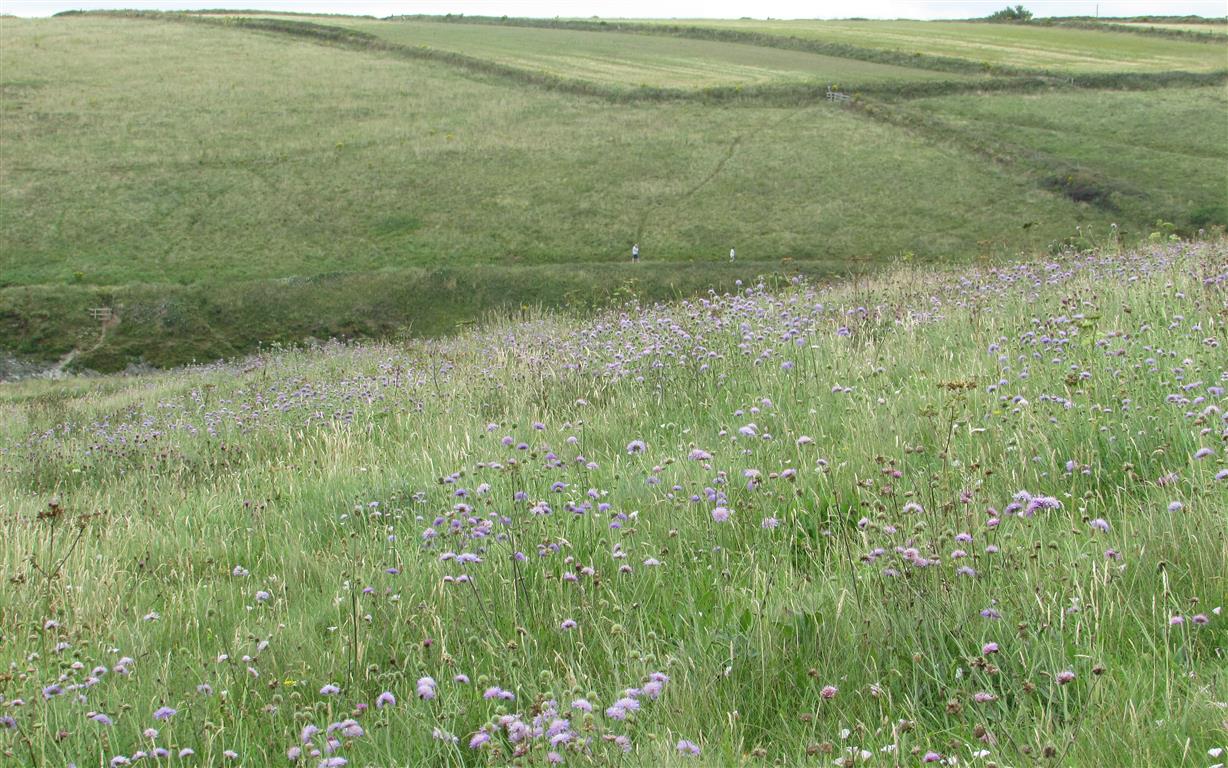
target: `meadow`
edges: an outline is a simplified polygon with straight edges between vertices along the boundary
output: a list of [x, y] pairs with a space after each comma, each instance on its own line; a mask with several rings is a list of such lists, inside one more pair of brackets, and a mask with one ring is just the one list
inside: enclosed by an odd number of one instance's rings
[[842, 285], [750, 283], [699, 298], [491, 324], [447, 339], [300, 350], [145, 376], [17, 382], [0, 389], [0, 754], [7, 765], [544, 766], [800, 765], [1101, 766], [1109, 754], [1133, 765], [1209, 767], [1228, 746], [1228, 582], [1228, 356], [1228, 245], [1191, 241], [965, 268], [908, 265]]
[[[489, 315], [517, 316], [535, 307], [592, 307], [633, 294], [649, 301], [729, 288], [762, 275], [824, 278], [866, 273], [896, 262], [961, 264], [1178, 234], [1186, 237], [1228, 226], [1223, 180], [1228, 172], [1216, 129], [1226, 117], [1223, 46], [1144, 34], [979, 24], [940, 24], [913, 31], [933, 43], [959, 36], [975, 49], [997, 35], [997, 64], [954, 50], [888, 50], [907, 23], [826, 25], [837, 42], [802, 39], [820, 26], [798, 21], [786, 36], [765, 28], [733, 41], [643, 25], [584, 23], [580, 29], [527, 26], [525, 20], [437, 20], [228, 14], [78, 14], [43, 20], [2, 19], [0, 49], [0, 377], [38, 369], [101, 371], [174, 366], [319, 339], [449, 334]], [[1031, 68], [1034, 54], [1064, 68], [1062, 52], [1082, 46], [1099, 58], [1052, 76]], [[841, 106], [823, 99], [829, 84], [848, 90], [853, 100]], [[879, 48], [841, 30], [880, 29]], [[111, 307], [117, 320], [100, 324], [87, 310]], [[645, 257], [634, 269], [626, 261], [636, 241]], [[1027, 126], [1012, 124], [1014, 109], [1031, 115]]]

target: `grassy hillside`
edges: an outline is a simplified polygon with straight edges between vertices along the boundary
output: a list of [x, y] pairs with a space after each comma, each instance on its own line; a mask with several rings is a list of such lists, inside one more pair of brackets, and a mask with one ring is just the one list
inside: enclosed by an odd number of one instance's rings
[[1227, 367], [1228, 248], [1221, 242], [1069, 257], [980, 269], [907, 269], [826, 290], [802, 284], [578, 317], [539, 317], [437, 341], [264, 355], [237, 363], [140, 377], [27, 382], [0, 387], [0, 665], [0, 752], [6, 765], [125, 765], [117, 758], [201, 765], [803, 765], [1102, 765], [1106, 755], [1127, 755], [1132, 765], [1206, 767], [1225, 745], [1228, 537]]
[[938, 119], [945, 130], [964, 131], [970, 142], [979, 142], [1015, 156], [1021, 165], [1033, 167], [1047, 185], [1087, 199], [1096, 199], [1125, 220], [1159, 219], [1177, 221], [1192, 227], [1208, 227], [1228, 222], [1228, 130], [1224, 141], [1208, 140], [1207, 130], [1228, 114], [1228, 89], [1219, 86], [1193, 89], [1168, 89], [1158, 92], [1115, 92], [1050, 94], [953, 96], [918, 100], [908, 105]]
[[[852, 46], [841, 57], [734, 42], [595, 31], [338, 17], [249, 19], [223, 17], [77, 15], [45, 20], [6, 19], [1, 26], [0, 157], [0, 355], [112, 371], [134, 362], [165, 366], [240, 354], [267, 342], [297, 343], [308, 337], [446, 333], [491, 311], [519, 312], [524, 305], [590, 305], [628, 291], [652, 300], [731, 284], [767, 273], [820, 276], [864, 271], [900, 259], [960, 262], [1104, 241], [1114, 230], [1124, 242], [1149, 236], [1160, 217], [1184, 234], [1224, 224], [1222, 153], [1213, 129], [1228, 115], [1222, 88], [1103, 93], [1035, 77], [975, 77], [923, 58], [918, 68], [863, 58], [868, 48]], [[1095, 114], [1129, 103], [1128, 152], [1102, 151]], [[845, 108], [822, 100], [827, 83], [845, 75], [873, 90]], [[1051, 123], [1043, 134], [1014, 129], [1008, 117], [1017, 102]], [[1109, 191], [1091, 198], [1062, 182], [1072, 167]], [[1194, 59], [1221, 50], [1214, 45], [1161, 39]], [[92, 307], [115, 308], [119, 321], [102, 327], [85, 312]], [[626, 260], [633, 241], [641, 244], [645, 262], [633, 270]], [[1172, 157], [1162, 148], [1180, 134], [1186, 147]], [[1148, 36], [1106, 36], [1150, 45]]]

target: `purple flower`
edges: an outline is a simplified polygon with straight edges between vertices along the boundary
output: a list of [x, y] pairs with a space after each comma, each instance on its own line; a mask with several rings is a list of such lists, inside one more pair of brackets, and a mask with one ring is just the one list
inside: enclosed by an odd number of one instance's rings
[[160, 720], [164, 721], [168, 720], [176, 714], [177, 714], [177, 710], [166, 706], [161, 706], [153, 714], [153, 718], [156, 720]]
[[424, 676], [417, 681], [416, 692], [420, 699], [429, 701], [436, 697], [436, 683], [434, 679], [428, 676]]
[[1213, 449], [1204, 447], [1199, 449], [1194, 453], [1194, 457], [1197, 461], [1208, 457], [1212, 455]]
[[1102, 518], [1097, 518], [1090, 521], [1089, 525], [1092, 529], [1104, 532], [1110, 532], [1110, 524]]
[[585, 699], [581, 698], [572, 702], [571, 707], [578, 710], [588, 713], [593, 712], [593, 705]]
[[678, 741], [676, 748], [680, 755], [692, 757], [699, 756], [701, 753], [700, 747], [693, 742], [688, 740], [683, 739]]
[[566, 630], [570, 630], [574, 629], [578, 626], [576, 621], [569, 619], [565, 619], [561, 624], [561, 629]]
[[1056, 674], [1056, 679], [1059, 684], [1065, 685], [1075, 680], [1076, 676], [1072, 670], [1064, 670]]
[[390, 691], [384, 691], [376, 698], [376, 708], [381, 709], [386, 706], [395, 706], [396, 702], [395, 696]]
[[641, 440], [632, 440], [626, 447], [627, 454], [632, 454], [643, 453], [646, 449], [646, 444]]
[[340, 688], [336, 685], [330, 683], [322, 686], [319, 692], [322, 695], [328, 696], [337, 694], [340, 692]]
[[987, 656], [991, 654], [997, 653], [999, 650], [999, 645], [995, 642], [986, 642], [982, 647], [982, 654]]
[[484, 730], [481, 730], [474, 734], [469, 743], [469, 749], [478, 749], [488, 742], [489, 742], [491, 737], [489, 733]]
[[728, 521], [731, 513], [731, 511], [725, 507], [715, 507], [711, 512], [711, 516], [714, 521], [718, 523], [723, 523]]
[[825, 685], [820, 691], [820, 696], [825, 700], [831, 700], [835, 698], [838, 692], [838, 688], [833, 685]]
[[95, 722], [105, 726], [113, 726], [113, 722], [111, 718], [105, 714], [98, 712], [92, 712], [87, 714], [87, 718]]

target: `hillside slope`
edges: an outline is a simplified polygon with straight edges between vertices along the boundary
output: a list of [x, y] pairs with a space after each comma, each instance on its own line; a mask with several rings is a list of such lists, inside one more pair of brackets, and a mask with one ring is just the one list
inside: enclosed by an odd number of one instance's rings
[[[1038, 77], [994, 77], [740, 43], [606, 32], [352, 18], [261, 19], [172, 15], [79, 15], [43, 20], [6, 19], [1, 26], [0, 351], [47, 365], [68, 355], [76, 369], [117, 370], [131, 363], [168, 366], [243, 354], [265, 344], [340, 337], [445, 334], [490, 312], [515, 313], [527, 306], [593, 305], [630, 292], [651, 300], [729, 286], [765, 273], [821, 276], [864, 272], [899, 259], [958, 263], [1121, 238], [1126, 242], [1171, 228], [1188, 235], [1226, 223], [1221, 182], [1228, 173], [1209, 127], [1225, 116], [1224, 84], [1166, 90], [1173, 99], [1137, 98], [1133, 108], [1145, 116], [1169, 114], [1171, 101], [1193, 104], [1185, 113], [1208, 161], [1165, 162], [1146, 153], [1166, 121], [1146, 119], [1128, 140], [1142, 155], [1126, 162], [1088, 150], [1078, 124], [1063, 132], [1060, 117], [1098, 104], [1099, 93]], [[986, 96], [937, 95], [972, 88], [1025, 91], [1059, 126], [1043, 143], [995, 124], [969, 127], [967, 103], [990, 103]], [[886, 94], [841, 107], [822, 98], [835, 77], [928, 99], [925, 118], [885, 119]], [[1214, 44], [1159, 40], [1186, 52], [1202, 71]], [[633, 242], [640, 242], [645, 261], [633, 272], [626, 261]], [[109, 308], [117, 320], [101, 328], [89, 309]], [[610, 65], [576, 69], [579, 59]]]
[[757, 287], [670, 304], [496, 325], [442, 341], [263, 355], [230, 365], [143, 376], [22, 383], [0, 388], [0, 574], [5, 580], [0, 660], [10, 672], [0, 696], [0, 751], [14, 765], [115, 764], [161, 749], [205, 764], [380, 765], [617, 765], [899, 764], [1100, 765], [1109, 753], [1149, 766], [1206, 766], [1208, 750], [1224, 748], [1228, 470], [1228, 247], [1219, 241], [972, 269], [906, 269], [851, 285]]

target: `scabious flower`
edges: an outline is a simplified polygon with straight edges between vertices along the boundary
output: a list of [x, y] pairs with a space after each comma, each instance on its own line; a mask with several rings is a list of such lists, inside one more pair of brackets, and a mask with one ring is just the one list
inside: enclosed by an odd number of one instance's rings
[[326, 696], [334, 695], [340, 693], [340, 689], [337, 685], [329, 683], [320, 688], [319, 693]]
[[838, 692], [838, 688], [833, 685], [825, 685], [820, 691], [820, 696], [825, 700], [831, 700], [835, 698]]
[[589, 713], [593, 712], [593, 705], [585, 699], [581, 698], [574, 700], [571, 704], [571, 708], [584, 712]]
[[728, 508], [722, 506], [714, 508], [711, 513], [711, 516], [714, 521], [718, 523], [728, 522], [731, 512]]
[[1175, 500], [1169, 503], [1167, 508], [1170, 513], [1175, 513], [1181, 511], [1185, 506], [1179, 501]]
[[1069, 683], [1075, 680], [1076, 676], [1072, 670], [1064, 670], [1056, 674], [1056, 679], [1059, 684], [1064, 685]]
[[561, 624], [561, 629], [566, 630], [570, 630], [574, 629], [578, 626], [576, 621], [572, 619], [565, 619]]
[[990, 692], [975, 692], [972, 699], [977, 703], [990, 703], [996, 700], [997, 696]]
[[982, 647], [982, 654], [987, 656], [991, 654], [997, 653], [999, 650], [999, 645], [995, 642], [986, 642]]
[[696, 757], [700, 755], [701, 751], [699, 746], [690, 740], [682, 739], [677, 742], [676, 748], [680, 755], [687, 757]]
[[390, 691], [384, 691], [376, 698], [376, 708], [381, 709], [386, 706], [395, 706], [396, 702], [395, 696]]
[[418, 679], [416, 687], [416, 692], [420, 699], [429, 701], [434, 699], [437, 695], [436, 684], [435, 680], [427, 675]]
[[168, 720], [176, 714], [177, 714], [177, 710], [167, 706], [162, 706], [153, 712], [153, 719], [164, 721]]
[[632, 454], [643, 453], [646, 449], [646, 445], [643, 440], [632, 440], [626, 447], [627, 454]]
[[480, 730], [473, 735], [469, 742], [469, 749], [478, 749], [491, 740], [491, 736], [486, 730]]
[[1194, 457], [1197, 461], [1208, 457], [1213, 454], [1213, 449], [1205, 447], [1199, 449], [1194, 453]]
[[1097, 518], [1090, 521], [1089, 525], [1092, 529], [1104, 532], [1109, 532], [1111, 527], [1109, 523], [1102, 518]]

